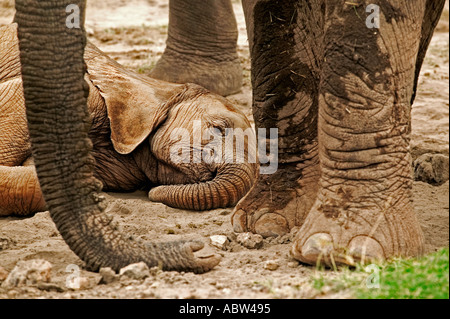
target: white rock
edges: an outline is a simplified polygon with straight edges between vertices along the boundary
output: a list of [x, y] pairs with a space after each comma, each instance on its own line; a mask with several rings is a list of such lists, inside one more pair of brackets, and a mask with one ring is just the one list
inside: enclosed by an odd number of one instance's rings
[[140, 280], [145, 279], [145, 278], [150, 276], [150, 274], [149, 267], [144, 262], [141, 262], [133, 264], [127, 266], [123, 268], [119, 271], [120, 276], [126, 276], [130, 278], [131, 279]]
[[34, 285], [40, 282], [50, 282], [51, 276], [52, 264], [46, 260], [38, 259], [32, 259], [34, 260], [19, 261], [3, 283], [2, 282], [2, 287], [6, 288], [10, 288], [14, 287]]
[[263, 238], [261, 235], [248, 232], [244, 233], [240, 233], [237, 237], [237, 242], [241, 244], [243, 246], [249, 249], [258, 249], [262, 247], [263, 245]]
[[213, 246], [222, 250], [224, 250], [226, 249], [226, 245], [228, 241], [228, 240], [227, 236], [221, 235], [212, 235], [214, 236], [210, 236], [211, 244]]

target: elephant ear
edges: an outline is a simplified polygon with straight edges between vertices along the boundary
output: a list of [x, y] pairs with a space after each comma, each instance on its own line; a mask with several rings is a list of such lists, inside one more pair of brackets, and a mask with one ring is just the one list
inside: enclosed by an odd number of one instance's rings
[[121, 154], [129, 154], [141, 143], [145, 140], [152, 131], [166, 119], [169, 106], [168, 100], [182, 90], [184, 86], [156, 80], [140, 75], [125, 68], [107, 56], [92, 44], [88, 43], [85, 49], [84, 59], [86, 63], [89, 78], [98, 89], [105, 102], [110, 123], [111, 135], [111, 140], [116, 151]]

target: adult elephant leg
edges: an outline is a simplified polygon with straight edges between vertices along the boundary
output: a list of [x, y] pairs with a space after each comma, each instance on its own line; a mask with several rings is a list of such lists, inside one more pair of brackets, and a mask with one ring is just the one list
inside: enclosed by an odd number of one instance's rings
[[19, 25], [18, 32], [25, 102], [33, 155], [41, 188], [51, 216], [62, 236], [71, 249], [85, 262], [88, 269], [97, 270], [101, 267], [110, 267], [117, 271], [128, 264], [143, 261], [150, 266], [161, 266], [166, 269], [200, 272], [208, 271], [218, 263], [218, 257], [212, 256], [204, 259], [196, 258], [193, 252], [201, 248], [203, 244], [196, 242], [177, 242], [146, 245], [121, 234], [110, 218], [104, 214], [104, 199], [99, 193], [102, 185], [93, 176], [94, 161], [90, 154], [92, 144], [88, 137], [90, 122], [87, 107], [88, 85], [83, 79], [86, 71], [83, 56], [86, 40], [83, 26], [69, 29], [66, 25], [66, 6], [75, 4], [80, 10], [80, 21], [84, 21], [85, 1], [54, 1], [16, 0], [16, 21]]
[[412, 206], [411, 157], [409, 151], [411, 116], [411, 103], [417, 71], [416, 63], [422, 38], [431, 36], [434, 26], [423, 34], [421, 22], [430, 18], [424, 15], [426, 1], [385, 1], [380, 7], [380, 29], [368, 29], [365, 24], [365, 9], [372, 1], [366, 1], [358, 7], [340, 1], [327, 1], [325, 25], [325, 56], [319, 102], [319, 147], [321, 175], [317, 200], [297, 236], [292, 251], [294, 257], [304, 262], [314, 264], [320, 261], [330, 265], [337, 263], [352, 264], [356, 261], [365, 261], [388, 258], [394, 256], [414, 256], [422, 253], [424, 238]]
[[237, 52], [238, 31], [231, 0], [169, 0], [169, 28], [165, 52], [149, 75], [155, 78], [177, 83], [196, 83], [214, 92], [224, 96], [238, 92], [242, 85], [242, 70]]
[[[278, 142], [278, 170], [269, 174], [261, 174], [256, 184], [244, 199], [239, 202], [232, 217], [233, 229], [238, 232], [249, 231], [261, 234], [265, 237], [282, 235], [289, 232], [291, 228], [302, 224], [315, 199], [319, 175], [317, 137], [318, 92], [323, 51], [322, 47], [323, 27], [322, 1], [272, 0], [244, 0], [243, 4], [247, 23], [252, 61], [253, 113], [257, 129], [267, 129], [267, 135], [259, 138], [259, 143], [266, 145], [269, 150], [269, 143]], [[270, 140], [269, 128], [278, 128], [278, 140]]]

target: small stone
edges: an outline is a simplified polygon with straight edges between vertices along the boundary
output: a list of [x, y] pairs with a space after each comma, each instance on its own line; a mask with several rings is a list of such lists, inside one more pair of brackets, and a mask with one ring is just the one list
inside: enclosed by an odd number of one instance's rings
[[279, 268], [279, 264], [278, 262], [273, 260], [269, 260], [264, 263], [264, 269], [271, 270], [269, 271], [274, 271], [278, 269]]
[[2, 287], [6, 288], [10, 288], [14, 287], [34, 285], [40, 282], [50, 282], [51, 276], [52, 264], [46, 260], [38, 259], [32, 259], [34, 260], [19, 261], [14, 268], [9, 274], [5, 281], [2, 283]]
[[248, 232], [244, 233], [240, 233], [237, 237], [237, 242], [241, 244], [243, 246], [249, 249], [260, 249], [263, 245], [263, 238], [261, 235]]
[[212, 235], [214, 236], [210, 236], [211, 244], [213, 246], [222, 250], [225, 250], [228, 240], [227, 236], [221, 235]]
[[150, 274], [149, 267], [144, 262], [141, 262], [133, 264], [127, 266], [123, 268], [119, 271], [120, 276], [125, 276], [131, 279], [140, 280], [144, 279], [150, 276]]
[[155, 277], [159, 275], [163, 272], [161, 268], [162, 267], [156, 266], [149, 269], [149, 271], [151, 276]]
[[4, 281], [4, 279], [5, 281], [8, 275], [8, 272], [2, 267], [0, 265], [0, 282]]
[[292, 262], [288, 262], [288, 264], [287, 264], [289, 268], [297, 268], [299, 265], [300, 264], [296, 261], [290, 261]]
[[89, 278], [85, 277], [80, 277], [79, 280], [79, 290], [83, 290], [91, 288], [95, 285], [91, 284], [91, 280]]
[[228, 234], [227, 232], [227, 236], [230, 241], [236, 241], [237, 237], [237, 233], [233, 232], [229, 232]]
[[233, 242], [227, 247], [228, 251], [233, 252], [239, 252], [244, 250], [245, 248], [243, 246], [236, 242]]
[[414, 170], [414, 178], [416, 181], [420, 181], [436, 185], [440, 185], [446, 182], [449, 178], [449, 157], [441, 154], [424, 154], [416, 159], [413, 164]]
[[84, 290], [89, 289], [95, 286], [95, 282], [94, 284], [93, 281], [86, 277], [80, 277], [82, 276], [74, 278], [70, 281], [68, 281], [66, 282], [66, 286], [68, 289], [75, 290]]
[[106, 267], [100, 269], [99, 273], [101, 276], [100, 284], [109, 284], [119, 279], [114, 270], [113, 271], [110, 267]]

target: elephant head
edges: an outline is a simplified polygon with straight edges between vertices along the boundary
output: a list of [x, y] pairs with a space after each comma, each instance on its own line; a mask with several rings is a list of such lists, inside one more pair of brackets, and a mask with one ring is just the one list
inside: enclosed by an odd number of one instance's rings
[[[112, 143], [115, 150], [122, 155], [132, 154], [137, 160], [139, 167], [155, 185], [163, 185], [150, 190], [149, 199], [174, 207], [195, 210], [204, 210], [235, 205], [252, 187], [257, 177], [256, 145], [254, 132], [247, 118], [226, 99], [194, 84], [174, 84], [156, 80], [131, 72], [102, 53], [98, 48], [88, 43], [84, 57], [87, 64], [88, 78], [97, 89], [104, 100], [110, 125]], [[156, 160], [148, 160], [148, 149]]]

